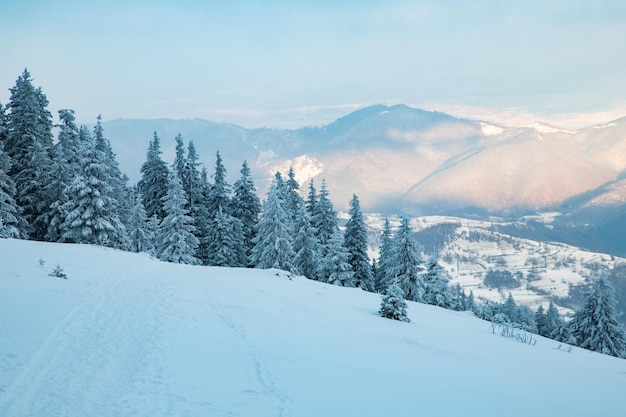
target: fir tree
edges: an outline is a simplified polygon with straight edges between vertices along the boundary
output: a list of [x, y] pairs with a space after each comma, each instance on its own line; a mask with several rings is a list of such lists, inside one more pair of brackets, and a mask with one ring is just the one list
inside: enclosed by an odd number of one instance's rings
[[234, 196], [232, 200], [232, 211], [234, 216], [241, 221], [244, 235], [244, 243], [246, 248], [247, 256], [249, 257], [253, 247], [252, 242], [256, 234], [256, 226], [258, 222], [262, 207], [259, 199], [256, 193], [256, 188], [252, 179], [250, 170], [245, 160], [241, 169], [241, 177], [234, 184]]
[[420, 248], [415, 241], [412, 235], [413, 231], [407, 218], [402, 218], [401, 224], [397, 230], [393, 239], [389, 259], [385, 266], [386, 270], [386, 280], [389, 282], [396, 280], [405, 293], [407, 300], [416, 301], [421, 301], [424, 293], [424, 288], [422, 276], [423, 268], [423, 263], [420, 256]]
[[133, 197], [134, 203], [129, 217], [127, 226], [130, 243], [130, 250], [137, 252], [153, 253], [154, 249], [154, 245], [153, 242], [155, 237], [148, 224], [147, 214], [142, 201], [141, 196], [137, 190], [133, 191]]
[[350, 217], [346, 225], [344, 233], [344, 246], [350, 255], [348, 261], [354, 273], [355, 285], [367, 291], [373, 291], [375, 290], [371, 272], [369, 257], [367, 253], [368, 246], [367, 231], [364, 219], [362, 214], [358, 197], [354, 194], [349, 204], [350, 208], [349, 213]]
[[194, 142], [190, 141], [187, 148], [187, 155], [183, 166], [184, 174], [181, 175], [183, 188], [189, 200], [188, 208], [190, 216], [193, 218], [195, 229], [194, 235], [197, 237], [200, 243], [196, 252], [196, 257], [205, 265], [209, 265], [209, 253], [207, 236], [210, 232], [210, 218], [206, 203], [209, 190], [209, 185], [203, 177], [200, 171], [200, 165], [195, 147]]
[[349, 253], [342, 243], [340, 234], [338, 230], [331, 238], [327, 244], [326, 255], [322, 258], [320, 272], [323, 281], [336, 285], [348, 287], [355, 287], [356, 283], [354, 277], [354, 273], [349, 262]]
[[169, 171], [166, 164], [161, 158], [160, 140], [155, 131], [154, 136], [149, 146], [146, 160], [142, 165], [140, 171], [142, 176], [138, 184], [139, 189], [141, 193], [144, 206], [148, 217], [155, 215], [162, 220], [166, 214], [164, 207], [164, 198], [168, 191], [169, 183], [168, 177]]
[[302, 198], [299, 193], [300, 186], [295, 177], [293, 167], [290, 167], [288, 174], [288, 178], [284, 185], [284, 189], [286, 194], [287, 207], [294, 223], [299, 213], [299, 208], [305, 204]]
[[188, 193], [188, 191], [185, 187], [185, 180], [186, 174], [185, 169], [187, 161], [185, 155], [185, 148], [183, 139], [181, 134], [179, 132], [175, 138], [176, 145], [175, 150], [175, 157], [174, 161], [172, 165], [172, 170], [178, 174], [180, 178], [183, 185], [183, 189]]
[[12, 179], [8, 174], [11, 166], [11, 162], [10, 158], [4, 151], [4, 142], [6, 135], [6, 119], [3, 106], [0, 103], [0, 238], [19, 238], [21, 235], [20, 231], [25, 225], [20, 225], [20, 210], [16, 203], [14, 198], [15, 192], [15, 186]]
[[16, 193], [14, 197], [17, 204], [21, 208], [23, 217], [28, 225], [29, 230], [21, 231], [23, 235], [28, 234], [38, 240], [43, 239], [48, 225], [38, 221], [39, 216], [50, 206], [51, 202], [46, 200], [45, 189], [49, 177], [53, 137], [52, 132], [52, 115], [47, 109], [48, 101], [41, 89], [33, 86], [29, 71], [25, 69], [23, 73], [17, 80], [15, 86], [10, 89], [11, 95], [7, 108], [9, 112], [7, 116], [5, 150], [12, 162], [8, 173], [15, 185]]
[[216, 154], [216, 161], [215, 170], [213, 177], [214, 182], [210, 187], [206, 203], [209, 216], [212, 217], [216, 215], [221, 207], [224, 212], [231, 213], [230, 200], [230, 186], [226, 180], [226, 170], [222, 162], [222, 159], [218, 151]]
[[612, 285], [605, 276], [601, 276], [594, 282], [592, 292], [588, 295], [583, 305], [576, 312], [570, 323], [570, 328], [578, 346], [590, 350], [618, 357], [622, 356], [625, 350], [624, 329], [617, 320], [617, 316], [615, 292]]
[[567, 326], [565, 322], [559, 313], [558, 310], [552, 300], [551, 300], [548, 308], [545, 315], [544, 328], [545, 336], [559, 341], [568, 343], [571, 336], [567, 330], [566, 332]]
[[377, 269], [375, 277], [375, 288], [376, 292], [383, 294], [385, 293], [386, 289], [390, 284], [387, 280], [386, 270], [390, 269], [389, 260], [391, 255], [392, 245], [392, 235], [390, 223], [388, 218], [385, 218], [385, 221], [379, 247], [379, 257], [377, 263]]
[[53, 155], [50, 174], [50, 180], [45, 190], [48, 199], [51, 203], [48, 209], [40, 215], [39, 221], [44, 224], [48, 224], [44, 239], [48, 241], [57, 242], [62, 240], [62, 226], [68, 213], [66, 211], [66, 204], [69, 200], [67, 189], [74, 180], [80, 173], [81, 168], [80, 164], [81, 146], [79, 130], [75, 123], [74, 110], [63, 109], [58, 111], [61, 123], [56, 127], [59, 127], [59, 135], [57, 143], [53, 146]]
[[116, 214], [125, 224], [130, 215], [134, 202], [130, 195], [130, 191], [126, 185], [128, 178], [121, 171], [115, 154], [112, 149], [109, 141], [105, 138], [101, 115], [98, 115], [96, 124], [94, 128], [93, 135], [94, 146], [105, 169], [111, 189], [110, 196], [116, 201]]
[[293, 249], [290, 222], [283, 193], [280, 188], [280, 185], [276, 179], [271, 186], [266, 199], [263, 205], [263, 211], [260, 217], [257, 229], [257, 236], [252, 240], [253, 246], [251, 257], [252, 264], [261, 269], [276, 268], [285, 270], [290, 272], [297, 273], [297, 270], [293, 264], [296, 254]]
[[212, 219], [209, 229], [210, 231], [207, 236], [208, 256], [207, 264], [211, 266], [234, 267], [243, 267], [247, 266], [247, 258], [242, 225], [240, 220], [223, 211], [220, 205], [217, 215]]
[[505, 315], [506, 315], [511, 323], [519, 323], [519, 316], [518, 307], [511, 293], [509, 293], [507, 298], [502, 306], [501, 311]]
[[325, 180], [322, 180], [322, 183], [318, 201], [316, 202], [314, 211], [312, 217], [313, 225], [317, 232], [317, 237], [323, 251], [323, 256], [326, 256], [328, 243], [333, 237], [338, 229], [338, 223], [337, 214], [333, 207], [332, 203], [329, 198], [329, 193], [327, 189]]
[[317, 192], [315, 188], [314, 181], [311, 179], [309, 183], [309, 190], [308, 197], [305, 203], [306, 210], [311, 219], [313, 219], [315, 215], [318, 199]]
[[550, 337], [551, 333], [547, 328], [546, 319], [546, 314], [542, 304], [540, 304], [537, 309], [535, 313], [535, 321], [537, 328], [537, 333], [542, 336], [546, 337]]
[[320, 248], [315, 233], [315, 229], [312, 227], [309, 216], [302, 205], [299, 209], [299, 214], [296, 221], [295, 226], [296, 233], [293, 244], [293, 248], [296, 253], [294, 264], [300, 274], [310, 279], [319, 280], [320, 258]]
[[63, 240], [71, 242], [96, 244], [124, 249], [128, 247], [128, 239], [126, 229], [117, 216], [116, 211], [116, 202], [111, 196], [110, 178], [107, 172], [107, 168], [103, 162], [103, 157], [94, 145], [83, 147], [81, 154], [81, 170], [82, 174], [77, 176], [69, 186], [67, 193], [70, 198], [63, 208], [67, 215], [61, 227]]
[[403, 291], [396, 281], [393, 281], [387, 288], [385, 294], [382, 298], [379, 313], [382, 317], [401, 321], [410, 322], [410, 320], [407, 315], [407, 305], [404, 299], [405, 295]]
[[198, 239], [194, 235], [193, 219], [189, 215], [185, 207], [188, 203], [179, 176], [175, 173], [170, 173], [170, 186], [163, 200], [163, 205], [166, 215], [160, 223], [156, 238], [156, 247], [157, 257], [164, 261], [176, 263], [197, 265], [201, 262], [196, 258], [195, 253], [199, 243]]
[[452, 294], [448, 286], [449, 279], [446, 274], [445, 270], [440, 266], [435, 255], [432, 255], [428, 261], [426, 267], [426, 271], [423, 278], [424, 288], [423, 302], [429, 304], [445, 308], [450, 308], [452, 305]]

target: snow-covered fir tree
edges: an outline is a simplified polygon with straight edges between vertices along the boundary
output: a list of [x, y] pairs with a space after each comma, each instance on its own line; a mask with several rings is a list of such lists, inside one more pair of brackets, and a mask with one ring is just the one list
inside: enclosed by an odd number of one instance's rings
[[304, 205], [304, 201], [299, 193], [300, 186], [295, 177], [295, 172], [291, 166], [288, 173], [288, 178], [284, 185], [284, 188], [289, 211], [294, 223], [299, 213], [299, 208]]
[[341, 235], [338, 230], [331, 238], [326, 245], [325, 254], [321, 261], [320, 272], [320, 276], [322, 281], [335, 285], [349, 287], [355, 287], [356, 283], [353, 270], [349, 262], [349, 253], [342, 243]]
[[318, 198], [316, 189], [312, 178], [309, 183], [309, 191], [307, 199], [305, 203], [305, 207], [307, 212], [311, 219], [313, 219], [315, 215]]
[[168, 177], [169, 175], [169, 170], [166, 164], [161, 158], [160, 139], [155, 131], [153, 139], [150, 143], [147, 153], [147, 158], [140, 168], [141, 178], [138, 185], [148, 217], [155, 215], [161, 220], [165, 217], [166, 213], [164, 207], [164, 198], [168, 191], [169, 183]]
[[66, 190], [70, 200], [63, 207], [67, 215], [61, 227], [63, 241], [95, 244], [123, 249], [127, 248], [129, 243], [126, 229], [117, 216], [117, 203], [111, 195], [112, 189], [110, 185], [111, 180], [101, 152], [92, 144], [82, 147], [80, 156], [81, 164], [81, 174], [76, 177]]
[[102, 124], [102, 118], [99, 114], [93, 132], [93, 138], [95, 149], [97, 150], [102, 162], [106, 169], [106, 173], [109, 179], [109, 183], [111, 187], [111, 196], [116, 202], [116, 213], [122, 222], [126, 223], [130, 215], [134, 202], [130, 194], [130, 190], [127, 186], [128, 177], [121, 172], [116, 156], [112, 149], [109, 141], [104, 135], [104, 130]]
[[50, 172], [50, 180], [46, 187], [46, 194], [51, 203], [48, 209], [40, 215], [40, 221], [48, 225], [44, 240], [55, 242], [62, 241], [62, 232], [61, 228], [67, 215], [66, 204], [69, 200], [67, 189], [74, 180], [80, 173], [80, 157], [81, 153], [79, 129], [75, 123], [74, 111], [69, 109], [61, 109], [59, 113], [60, 124], [58, 125], [59, 131], [58, 141], [53, 148], [52, 164]]
[[376, 263], [375, 286], [376, 292], [383, 294], [385, 293], [386, 289], [390, 284], [387, 280], [387, 275], [386, 271], [390, 268], [389, 261], [391, 255], [392, 241], [392, 233], [390, 223], [388, 218], [385, 218], [383, 229], [381, 236], [379, 250], [379, 256]]
[[252, 179], [251, 172], [245, 160], [240, 171], [241, 176], [234, 184], [234, 195], [232, 201], [232, 215], [241, 221], [244, 235], [244, 242], [246, 249], [247, 256], [249, 257], [253, 247], [252, 242], [256, 234], [256, 228], [262, 208], [255, 185]]
[[614, 288], [605, 276], [601, 275], [593, 284], [592, 292], [587, 296], [584, 303], [575, 313], [569, 324], [577, 345], [583, 348], [613, 356], [620, 357], [624, 355], [625, 348], [624, 331], [622, 326], [617, 320], [617, 305]]
[[388, 283], [397, 280], [398, 284], [405, 293], [407, 300], [416, 301], [421, 301], [424, 293], [423, 274], [424, 266], [420, 255], [421, 250], [417, 243], [413, 237], [413, 230], [410, 225], [408, 218], [403, 217], [400, 225], [396, 231], [392, 243], [388, 261], [384, 264], [385, 270], [385, 278]]
[[216, 154], [216, 158], [215, 171], [213, 175], [213, 182], [210, 186], [206, 204], [208, 212], [210, 217], [216, 216], [221, 206], [223, 211], [224, 212], [231, 213], [230, 200], [231, 187], [226, 180], [226, 169], [223, 164], [219, 150]]
[[276, 268], [285, 270], [297, 274], [297, 270], [293, 263], [296, 255], [292, 245], [292, 229], [289, 215], [281, 184], [275, 179], [272, 184], [263, 205], [263, 211], [260, 217], [257, 229], [257, 236], [252, 240], [253, 248], [251, 254], [251, 262], [256, 267], [261, 269]]
[[445, 308], [451, 308], [452, 304], [452, 294], [448, 285], [449, 279], [443, 267], [440, 266], [435, 255], [432, 255], [426, 263], [426, 271], [423, 277], [424, 287], [423, 302], [429, 304]]
[[185, 189], [185, 178], [186, 174], [185, 169], [186, 164], [185, 149], [184, 141], [182, 136], [179, 132], [175, 138], [176, 145], [175, 148], [175, 156], [174, 161], [172, 165], [172, 171], [176, 172], [180, 176], [181, 182], [183, 184], [183, 188], [187, 192], [189, 191]]
[[295, 237], [293, 243], [293, 248], [296, 253], [294, 264], [300, 274], [310, 279], [319, 280], [320, 274], [320, 248], [316, 237], [315, 230], [312, 225], [308, 213], [303, 206], [300, 206], [295, 225]]
[[329, 198], [329, 193], [327, 189], [325, 179], [323, 179], [318, 199], [313, 210], [312, 221], [317, 233], [317, 237], [323, 251], [323, 256], [325, 256], [327, 252], [327, 247], [329, 242], [334, 236], [338, 228], [338, 223], [337, 214], [333, 207], [331, 200]]
[[192, 219], [185, 208], [188, 203], [179, 175], [173, 172], [170, 175], [170, 186], [166, 194], [163, 199], [163, 206], [166, 214], [159, 226], [156, 237], [155, 242], [157, 257], [164, 261], [176, 263], [198, 265], [200, 262], [195, 253], [199, 243], [198, 239], [193, 234], [195, 230]]
[[501, 313], [507, 317], [512, 324], [518, 322], [519, 316], [517, 303], [515, 301], [511, 293], [509, 293], [506, 299], [501, 308]]
[[140, 193], [136, 189], [132, 191], [132, 196], [134, 203], [127, 224], [128, 233], [130, 242], [130, 250], [137, 252], [154, 253], [154, 239], [155, 237], [149, 226], [146, 210], [145, 210]]
[[246, 267], [248, 264], [242, 224], [240, 220], [223, 211], [220, 205], [217, 213], [210, 222], [209, 229], [209, 233], [206, 237], [207, 241], [208, 255], [207, 264], [211, 266], [234, 267]]
[[557, 307], [551, 299], [548, 309], [546, 311], [544, 324], [544, 336], [563, 342], [569, 343], [571, 336], [567, 325], [559, 313]]
[[356, 286], [368, 291], [375, 291], [375, 287], [373, 279], [369, 257], [367, 253], [368, 245], [368, 241], [366, 225], [362, 214], [358, 197], [354, 194], [349, 204], [350, 207], [349, 212], [350, 217], [346, 224], [344, 235], [344, 246], [350, 255], [348, 261], [354, 273], [354, 278]]
[[188, 198], [188, 208], [190, 216], [193, 218], [195, 229], [194, 234], [200, 242], [195, 256], [205, 265], [209, 265], [209, 254], [207, 237], [209, 233], [211, 217], [209, 214], [206, 203], [209, 190], [209, 185], [203, 177], [201, 173], [199, 160], [194, 143], [190, 141], [187, 147], [187, 155], [182, 164], [184, 172], [181, 176], [183, 188]]
[[8, 174], [11, 164], [10, 157], [4, 151], [4, 143], [6, 136], [6, 119], [3, 106], [0, 103], [0, 238], [18, 238], [21, 236], [20, 229], [20, 210], [14, 198], [15, 192], [15, 186], [12, 179]]
[[396, 281], [393, 281], [386, 289], [385, 293], [382, 297], [379, 313], [382, 317], [401, 321], [410, 322], [407, 313], [407, 305], [405, 301], [406, 295]]
[[[465, 292], [459, 283], [457, 283], [450, 288], [451, 293], [452, 297], [451, 308], [452, 310], [461, 311], [465, 311], [469, 310], [469, 301], [467, 296]], [[489, 320], [493, 315], [490, 309], [489, 312], [480, 312], [487, 314], [484, 316], [478, 316], [484, 319]]]
[[11, 95], [7, 107], [7, 114], [5, 150], [12, 162], [8, 173], [16, 187], [15, 201], [22, 211], [22, 215], [28, 226], [28, 230], [21, 231], [23, 235], [27, 234], [34, 239], [43, 240], [48, 226], [37, 219], [50, 206], [51, 202], [47, 200], [45, 192], [51, 168], [52, 145], [53, 141], [52, 129], [53, 125], [51, 113], [47, 109], [48, 101], [42, 90], [33, 86], [30, 74], [26, 68], [22, 75], [18, 77], [15, 86], [10, 89]]

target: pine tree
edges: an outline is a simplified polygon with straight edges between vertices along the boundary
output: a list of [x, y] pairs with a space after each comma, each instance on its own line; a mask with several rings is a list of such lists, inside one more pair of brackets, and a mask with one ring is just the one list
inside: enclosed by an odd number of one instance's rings
[[349, 254], [347, 249], [343, 246], [339, 230], [331, 238], [327, 244], [326, 255], [322, 258], [320, 272], [323, 281], [336, 285], [348, 287], [355, 287], [356, 285], [351, 265], [349, 263]]
[[568, 342], [571, 336], [567, 330], [567, 326], [565, 322], [559, 313], [558, 310], [552, 300], [551, 300], [548, 308], [546, 312], [545, 317], [544, 328], [545, 336], [563, 342]]
[[156, 238], [156, 247], [157, 257], [164, 261], [176, 263], [197, 265], [201, 262], [196, 258], [195, 253], [199, 243], [198, 239], [194, 235], [193, 219], [189, 215], [185, 207], [188, 203], [179, 176], [175, 173], [170, 173], [170, 186], [163, 200], [163, 205], [166, 215], [160, 223]]
[[545, 309], [544, 311], [543, 305], [540, 304], [537, 309], [535, 313], [535, 321], [537, 328], [537, 333], [542, 336], [546, 337], [550, 337], [551, 332], [547, 329], [546, 316]]
[[210, 232], [210, 223], [211, 219], [207, 207], [207, 201], [209, 189], [209, 185], [203, 177], [200, 171], [200, 165], [195, 147], [194, 142], [190, 141], [187, 148], [187, 156], [184, 160], [183, 167], [184, 173], [181, 175], [183, 188], [188, 198], [188, 207], [189, 213], [193, 220], [195, 228], [194, 234], [200, 242], [195, 256], [205, 265], [209, 265], [209, 253], [207, 236]]
[[183, 139], [181, 134], [179, 132], [175, 138], [176, 145], [175, 150], [175, 157], [174, 161], [172, 165], [172, 170], [180, 175], [181, 183], [183, 184], [183, 188], [188, 194], [188, 190], [185, 187], [185, 180], [186, 174], [185, 169], [187, 161], [185, 155], [185, 148]]
[[211, 221], [209, 229], [210, 231], [206, 238], [208, 249], [208, 256], [207, 264], [211, 266], [234, 267], [243, 267], [247, 266], [247, 258], [242, 225], [240, 220], [223, 211], [220, 205], [217, 215]]
[[126, 184], [128, 180], [127, 176], [121, 172], [116, 156], [112, 149], [109, 141], [104, 136], [104, 130], [102, 126], [102, 118], [99, 114], [93, 133], [94, 146], [97, 151], [105, 170], [111, 189], [110, 197], [115, 200], [116, 206], [116, 214], [123, 223], [127, 222], [134, 203], [133, 199], [130, 195], [130, 191]]
[[259, 199], [256, 193], [257, 191], [253, 181], [251, 177], [251, 173], [245, 160], [241, 169], [241, 177], [234, 184], [234, 196], [232, 200], [232, 209], [233, 215], [241, 221], [244, 235], [244, 242], [246, 249], [247, 256], [249, 257], [253, 247], [252, 242], [256, 234], [256, 226], [258, 222], [262, 207]]
[[396, 280], [405, 293], [407, 300], [416, 301], [421, 301], [424, 293], [424, 288], [422, 276], [423, 268], [423, 263], [420, 256], [420, 248], [415, 241], [412, 235], [413, 231], [407, 218], [402, 218], [401, 224], [397, 230], [393, 239], [389, 259], [385, 266], [386, 272], [386, 279], [388, 283]]
[[382, 317], [407, 322], [411, 322], [407, 315], [407, 305], [404, 299], [405, 295], [403, 291], [396, 281], [393, 281], [387, 288], [385, 294], [382, 298], [379, 313]]
[[519, 323], [519, 316], [518, 307], [511, 293], [509, 293], [507, 298], [502, 307], [501, 312], [506, 315], [511, 323]]
[[375, 288], [376, 292], [383, 294], [385, 293], [386, 289], [390, 284], [387, 280], [387, 275], [386, 271], [390, 268], [389, 261], [392, 250], [392, 235], [390, 223], [388, 218], [385, 218], [385, 221], [381, 238], [379, 250], [379, 255], [377, 263], [377, 269], [375, 277]]
[[168, 177], [169, 171], [166, 164], [161, 158], [160, 140], [155, 131], [154, 136], [149, 146], [146, 160], [142, 165], [140, 170], [142, 177], [138, 184], [139, 189], [141, 193], [144, 206], [148, 217], [155, 215], [161, 220], [166, 216], [164, 205], [164, 198], [168, 191], [169, 183]]
[[260, 217], [257, 229], [257, 235], [252, 242], [254, 244], [251, 255], [251, 262], [256, 267], [261, 269], [276, 268], [285, 270], [297, 274], [297, 270], [293, 264], [296, 254], [293, 249], [290, 221], [286, 206], [287, 204], [284, 198], [284, 193], [281, 191], [279, 182], [276, 179], [271, 186], [266, 199], [263, 205], [263, 211]]
[[116, 212], [116, 202], [111, 196], [110, 178], [100, 153], [93, 144], [82, 148], [80, 157], [82, 174], [77, 176], [69, 186], [67, 192], [69, 199], [63, 208], [67, 215], [61, 227], [63, 240], [71, 242], [95, 244], [123, 249], [127, 248], [129, 243], [126, 229], [119, 219]]
[[41, 89], [33, 86], [29, 72], [25, 69], [23, 73], [17, 80], [15, 86], [10, 89], [11, 95], [7, 108], [9, 112], [7, 116], [5, 150], [11, 160], [11, 166], [8, 173], [15, 185], [16, 193], [14, 197], [17, 204], [21, 208], [23, 217], [28, 225], [28, 230], [21, 231], [23, 235], [28, 234], [33, 238], [39, 240], [43, 239], [47, 228], [47, 224], [42, 224], [37, 219], [52, 203], [46, 199], [45, 188], [49, 179], [48, 174], [50, 170], [53, 138], [52, 133], [52, 115], [47, 109], [48, 101]]
[[311, 179], [309, 183], [309, 190], [308, 197], [305, 203], [306, 210], [311, 219], [313, 219], [315, 215], [316, 211], [316, 207], [318, 202], [317, 192], [315, 188], [314, 181]]
[[146, 212], [139, 192], [136, 189], [133, 193], [134, 204], [129, 217], [127, 226], [130, 243], [130, 250], [137, 252], [153, 253], [154, 249], [154, 236], [149, 226]]
[[326, 256], [327, 252], [327, 246], [329, 242], [333, 237], [338, 229], [338, 223], [337, 214], [333, 207], [332, 203], [329, 198], [329, 193], [327, 189], [325, 180], [322, 180], [321, 188], [318, 201], [316, 202], [314, 211], [312, 216], [313, 224], [317, 232], [317, 237], [323, 251], [323, 256]]
[[15, 192], [15, 186], [12, 179], [8, 174], [11, 166], [11, 162], [10, 158], [4, 151], [4, 143], [6, 136], [6, 119], [3, 106], [0, 103], [0, 238], [19, 238], [21, 235], [20, 231], [24, 226], [20, 220], [20, 210], [16, 203], [14, 198]]
[[294, 264], [300, 274], [310, 279], [319, 280], [320, 258], [320, 251], [319, 244], [315, 235], [315, 230], [312, 225], [308, 214], [302, 205], [299, 209], [299, 214], [296, 221], [295, 226], [296, 233], [293, 244], [293, 248], [296, 253]]
[[219, 151], [216, 154], [216, 159], [215, 172], [213, 175], [214, 182], [210, 187], [206, 204], [209, 215], [211, 217], [215, 216], [218, 212], [221, 206], [223, 211], [230, 214], [231, 213], [230, 200], [230, 193], [231, 189], [226, 180], [226, 170], [223, 164]]
[[625, 346], [624, 329], [617, 320], [617, 305], [614, 288], [605, 276], [601, 276], [594, 282], [592, 292], [588, 295], [583, 305], [576, 312], [570, 323], [570, 328], [578, 346], [590, 350], [618, 357], [624, 355]]
[[302, 198], [299, 193], [300, 186], [295, 177], [295, 172], [291, 166], [288, 173], [288, 178], [284, 185], [285, 189], [288, 210], [292, 218], [292, 220], [294, 223], [299, 213], [299, 208], [305, 204]]
[[38, 220], [42, 223], [48, 225], [44, 238], [48, 241], [57, 242], [62, 241], [62, 226], [68, 213], [66, 211], [66, 205], [69, 200], [67, 189], [74, 180], [80, 173], [81, 168], [80, 164], [81, 146], [79, 130], [75, 123], [74, 111], [69, 109], [63, 109], [58, 111], [61, 123], [57, 126], [59, 130], [58, 142], [54, 145], [50, 176], [50, 180], [45, 190], [47, 198], [52, 204], [40, 216]]
[[367, 231], [364, 219], [362, 214], [358, 197], [354, 194], [349, 204], [350, 208], [349, 212], [350, 218], [346, 224], [344, 235], [344, 246], [350, 255], [348, 261], [354, 273], [355, 285], [367, 291], [373, 291], [375, 290], [371, 272], [369, 257], [367, 253], [368, 245]]
[[429, 304], [445, 308], [449, 308], [453, 305], [452, 298], [452, 294], [448, 286], [449, 279], [446, 274], [445, 270], [440, 266], [435, 255], [432, 255], [428, 261], [426, 267], [426, 271], [423, 277], [424, 289], [423, 302]]

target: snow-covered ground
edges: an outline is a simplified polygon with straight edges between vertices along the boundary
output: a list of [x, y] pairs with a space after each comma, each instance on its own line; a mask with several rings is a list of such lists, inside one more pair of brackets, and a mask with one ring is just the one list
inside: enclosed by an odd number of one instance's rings
[[[378, 317], [379, 296], [356, 289], [341, 288], [286, 275], [280, 271], [213, 268], [162, 263], [142, 254], [132, 254], [99, 247], [0, 239], [0, 417], [196, 416], [454, 416], [590, 416], [607, 417], [624, 415], [623, 391], [626, 386], [626, 361], [566, 346], [537, 336], [535, 346], [492, 334], [489, 324], [466, 314], [409, 302], [410, 324]], [[59, 263], [69, 279], [65, 280], [47, 275]]]

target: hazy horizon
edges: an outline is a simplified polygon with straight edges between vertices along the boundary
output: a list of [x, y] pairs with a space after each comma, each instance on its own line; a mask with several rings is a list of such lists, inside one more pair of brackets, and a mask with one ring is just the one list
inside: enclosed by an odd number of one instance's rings
[[590, 3], [558, 0], [500, 2], [485, 0], [473, 2], [451, 1], [282, 1], [270, 3], [252, 0], [234, 2], [113, 0], [96, 4], [74, 0], [17, 2], [0, 0], [0, 24], [9, 35], [3, 47], [3, 64], [0, 68], [0, 102], [6, 105], [16, 79], [27, 66], [37, 86], [42, 86], [56, 120], [58, 108], [74, 108], [78, 120], [91, 121], [100, 113], [106, 121], [118, 118], [198, 118], [253, 127], [293, 128], [326, 124], [361, 107], [377, 104], [402, 104], [510, 126], [541, 121], [568, 128], [580, 128], [626, 116], [626, 86], [622, 74], [626, 58], [617, 52], [626, 48], [626, 4], [607, 0]]

